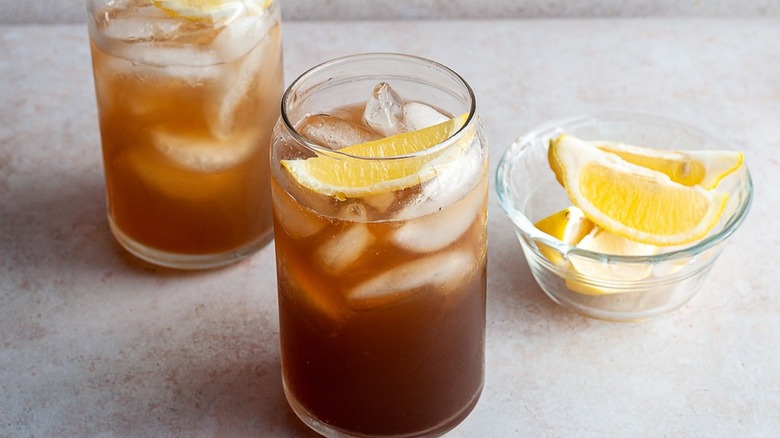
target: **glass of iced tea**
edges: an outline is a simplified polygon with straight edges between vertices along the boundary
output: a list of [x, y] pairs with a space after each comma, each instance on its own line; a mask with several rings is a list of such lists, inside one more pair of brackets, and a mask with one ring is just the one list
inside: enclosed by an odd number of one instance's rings
[[477, 114], [474, 95], [468, 84], [451, 69], [429, 60], [400, 54], [364, 54], [333, 60], [313, 68], [293, 82], [282, 98], [282, 114], [275, 130], [271, 160], [283, 380], [286, 396], [295, 413], [313, 429], [327, 436], [411, 436], [443, 434], [461, 422], [476, 405], [483, 386], [484, 372], [488, 174], [487, 145]]
[[268, 168], [268, 153], [273, 125], [279, 115], [279, 102], [283, 90], [280, 11], [276, 1], [262, 0], [194, 2], [183, 0], [88, 0], [90, 41], [103, 150], [109, 221], [113, 234], [122, 246], [137, 256], [155, 264], [178, 268], [206, 268], [226, 264], [251, 254], [273, 238]]

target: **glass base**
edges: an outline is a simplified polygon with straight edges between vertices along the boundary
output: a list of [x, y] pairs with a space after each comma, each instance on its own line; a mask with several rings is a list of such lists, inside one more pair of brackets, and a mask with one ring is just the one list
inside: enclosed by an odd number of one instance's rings
[[[344, 430], [322, 422], [315, 417], [305, 408], [301, 405], [289, 389], [285, 378], [283, 375], [283, 387], [286, 398], [290, 406], [297, 416], [309, 427], [316, 432], [328, 438], [378, 437], [381, 435], [363, 435]], [[484, 384], [484, 380], [483, 383], [475, 393], [472, 399], [463, 409], [439, 424], [429, 429], [410, 434], [403, 435], [399, 434], [389, 435], [395, 437], [438, 437], [450, 431], [463, 421], [471, 412], [479, 401]]]
[[213, 254], [183, 254], [166, 252], [155, 249], [139, 243], [132, 239], [120, 230], [109, 216], [109, 223], [111, 231], [118, 243], [129, 252], [140, 259], [155, 265], [169, 268], [191, 270], [215, 268], [231, 264], [243, 259], [253, 254], [270, 242], [273, 238], [273, 228], [256, 240], [240, 248], [225, 252]]

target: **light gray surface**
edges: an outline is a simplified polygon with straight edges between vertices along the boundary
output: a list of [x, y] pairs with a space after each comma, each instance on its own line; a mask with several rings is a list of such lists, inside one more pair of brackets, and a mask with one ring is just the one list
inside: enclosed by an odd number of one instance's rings
[[[281, 0], [284, 20], [316, 20], [457, 19], [556, 17], [632, 17], [653, 16], [724, 17], [753, 17], [771, 15], [780, 15], [780, 0], [571, 0], [405, 0], [399, 1], [377, 0]], [[0, 0], [0, 23], [72, 23], [83, 22], [85, 18], [85, 0]]]
[[[780, 279], [774, 254], [780, 246], [780, 172], [778, 122], [780, 115], [780, 19], [595, 19], [450, 22], [326, 23], [287, 23], [284, 29], [286, 83], [311, 65], [336, 56], [365, 51], [398, 51], [430, 57], [451, 66], [473, 85], [490, 144], [492, 173], [501, 154], [516, 137], [547, 120], [603, 109], [641, 110], [677, 118], [709, 130], [744, 151], [757, 190], [748, 219], [728, 243], [700, 294], [677, 312], [645, 323], [616, 324], [589, 319], [557, 307], [532, 280], [509, 220], [503, 215], [492, 188], [490, 196], [486, 385], [478, 405], [451, 437], [775, 437], [780, 428]], [[230, 268], [200, 273], [175, 273], [138, 264], [114, 243], [107, 226], [97, 120], [86, 31], [82, 26], [0, 26], [0, 270], [0, 437], [250, 436], [273, 437], [311, 436], [286, 405], [281, 386], [273, 244]]]

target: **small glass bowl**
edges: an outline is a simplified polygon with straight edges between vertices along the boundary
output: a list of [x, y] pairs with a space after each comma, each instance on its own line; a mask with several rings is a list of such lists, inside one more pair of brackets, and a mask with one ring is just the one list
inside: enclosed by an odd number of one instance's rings
[[658, 116], [624, 111], [595, 113], [548, 123], [519, 138], [500, 159], [496, 175], [496, 187], [501, 205], [513, 222], [530, 270], [543, 291], [558, 304], [591, 317], [616, 321], [633, 321], [651, 318], [677, 309], [697, 294], [727, 240], [745, 219], [752, 200], [752, 181], [745, 165], [722, 180], [716, 190], [730, 193], [725, 211], [718, 225], [702, 240], [685, 246], [663, 249], [663, 253], [647, 256], [629, 256], [611, 255], [584, 250], [567, 244], [535, 228], [534, 223], [571, 205], [571, 201], [549, 167], [547, 155], [549, 140], [565, 132], [584, 140], [620, 141], [627, 144], [676, 150], [732, 149], [727, 143], [687, 124]]

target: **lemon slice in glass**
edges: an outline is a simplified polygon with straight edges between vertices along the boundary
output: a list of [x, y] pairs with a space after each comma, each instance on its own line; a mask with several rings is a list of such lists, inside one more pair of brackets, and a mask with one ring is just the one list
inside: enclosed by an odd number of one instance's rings
[[687, 186], [673, 181], [664, 173], [628, 162], [613, 153], [606, 152], [591, 144], [570, 135], [564, 134], [551, 141], [548, 157], [552, 168], [556, 171], [574, 205], [582, 209], [586, 216], [601, 228], [637, 242], [658, 245], [675, 245], [689, 243], [703, 238], [718, 222], [724, 210], [728, 197], [727, 193], [704, 189], [700, 186]]
[[230, 19], [243, 14], [247, 11], [261, 10], [267, 8], [274, 0], [154, 0], [152, 4], [162, 9], [172, 16], [194, 21], [211, 23]]
[[[332, 154], [324, 154], [313, 158], [294, 160], [282, 160], [282, 164], [299, 184], [318, 193], [334, 197], [341, 200], [374, 195], [402, 189], [422, 183], [434, 177], [439, 166], [447, 163], [456, 158], [449, 148], [424, 154], [416, 154], [447, 140], [465, 124], [468, 114], [464, 114], [448, 121], [419, 130], [400, 134], [343, 148]], [[456, 146], [454, 152], [459, 153], [461, 148]], [[468, 144], [463, 139], [463, 145]]]

